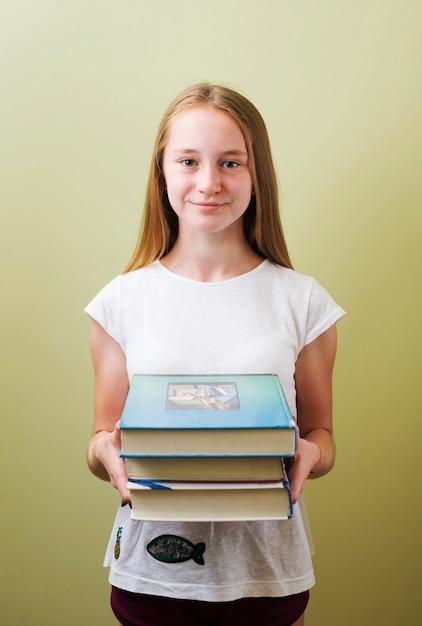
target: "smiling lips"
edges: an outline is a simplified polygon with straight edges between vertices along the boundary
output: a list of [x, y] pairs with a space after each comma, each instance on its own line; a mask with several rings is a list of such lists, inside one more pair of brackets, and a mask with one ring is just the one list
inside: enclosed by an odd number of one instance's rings
[[190, 202], [191, 204], [199, 209], [206, 211], [211, 211], [216, 210], [223, 206], [225, 203], [200, 202], [199, 202]]

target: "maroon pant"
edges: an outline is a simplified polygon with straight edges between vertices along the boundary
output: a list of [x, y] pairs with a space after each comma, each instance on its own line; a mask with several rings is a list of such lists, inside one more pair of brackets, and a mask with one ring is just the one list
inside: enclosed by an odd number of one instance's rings
[[304, 612], [309, 599], [309, 591], [287, 597], [275, 598], [268, 597], [246, 598], [230, 602], [208, 602], [188, 600], [183, 600], [133, 593], [112, 587], [111, 598], [111, 604], [114, 614], [123, 626], [255, 626], [291, 626]]

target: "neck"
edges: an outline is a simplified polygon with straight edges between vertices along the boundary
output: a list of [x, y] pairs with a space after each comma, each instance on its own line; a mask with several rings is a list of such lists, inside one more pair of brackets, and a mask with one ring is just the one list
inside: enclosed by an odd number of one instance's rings
[[203, 282], [217, 282], [237, 277], [250, 271], [255, 268], [262, 262], [262, 258], [254, 252], [245, 239], [237, 242], [230, 241], [230, 245], [223, 241], [213, 241], [212, 245], [200, 237], [194, 241], [190, 240], [188, 245], [184, 245], [180, 236], [172, 249], [161, 261], [169, 270], [184, 277]]

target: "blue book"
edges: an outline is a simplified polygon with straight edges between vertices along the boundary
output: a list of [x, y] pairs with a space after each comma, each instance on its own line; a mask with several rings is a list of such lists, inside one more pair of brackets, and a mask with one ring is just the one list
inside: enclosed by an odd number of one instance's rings
[[281, 457], [295, 455], [296, 429], [279, 378], [273, 374], [244, 374], [240, 375], [203, 375], [199, 376], [165, 375], [135, 375], [132, 380], [120, 422], [123, 457], [211, 457], [274, 456]]

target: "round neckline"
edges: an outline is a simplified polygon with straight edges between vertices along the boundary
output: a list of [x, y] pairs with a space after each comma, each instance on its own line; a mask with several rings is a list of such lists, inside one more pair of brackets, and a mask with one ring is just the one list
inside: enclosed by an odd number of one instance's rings
[[260, 271], [268, 262], [268, 259], [263, 259], [261, 263], [255, 267], [248, 271], [244, 273], [234, 277], [218, 281], [202, 281], [190, 278], [176, 273], [172, 271], [168, 268], [158, 259], [156, 262], [163, 272], [176, 279], [198, 285], [205, 285], [209, 286], [214, 285], [223, 285], [231, 283], [249, 277], [256, 272]]

